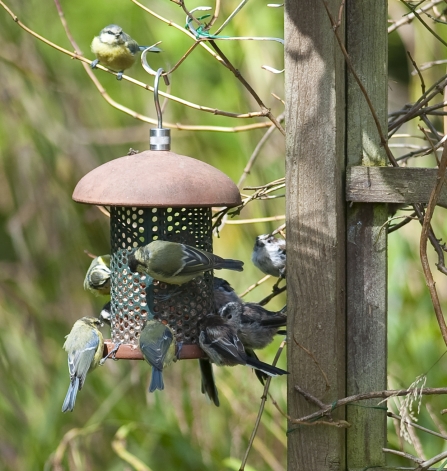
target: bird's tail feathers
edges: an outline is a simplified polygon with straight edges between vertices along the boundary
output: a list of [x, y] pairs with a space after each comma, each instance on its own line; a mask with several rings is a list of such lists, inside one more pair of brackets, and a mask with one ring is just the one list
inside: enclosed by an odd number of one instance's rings
[[269, 376], [276, 376], [280, 375], [289, 374], [290, 373], [286, 371], [274, 366], [268, 364], [254, 358], [248, 357], [246, 361], [246, 364], [251, 367], [261, 371]]
[[266, 327], [282, 327], [287, 325], [287, 316], [271, 316], [271, 318], [267, 318], [260, 321], [260, 325]]
[[162, 390], [164, 389], [164, 385], [162, 373], [162, 370], [152, 367], [152, 371], [151, 382], [149, 388], [149, 392], [153, 392], [158, 389], [158, 390]]
[[76, 377], [71, 380], [62, 408], [62, 412], [73, 411], [75, 404], [76, 398], [79, 388], [80, 382], [80, 378]]
[[237, 271], [243, 271], [243, 268], [244, 262], [238, 260], [228, 259], [223, 259], [218, 265], [213, 268], [218, 269], [225, 269]]
[[220, 404], [218, 397], [218, 392], [215, 383], [214, 376], [212, 368], [212, 364], [207, 360], [203, 359], [199, 359], [200, 368], [201, 372], [201, 389], [202, 393], [206, 395], [218, 408]]
[[[268, 375], [262, 371], [257, 369], [254, 369], [255, 374], [258, 379], [263, 386], [268, 377]], [[246, 354], [250, 357], [256, 360], [259, 360], [256, 354], [252, 349], [246, 348], [245, 347]]]

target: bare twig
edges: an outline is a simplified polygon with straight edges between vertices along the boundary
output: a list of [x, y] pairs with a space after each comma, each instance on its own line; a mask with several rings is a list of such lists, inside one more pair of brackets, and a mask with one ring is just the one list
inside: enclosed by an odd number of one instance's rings
[[[251, 449], [258, 430], [264, 409], [267, 398], [271, 380], [271, 377], [268, 377], [265, 384], [260, 407], [258, 413], [254, 428], [250, 437], [247, 449], [243, 458], [239, 471], [243, 471], [247, 462], [249, 453]], [[286, 344], [286, 339], [284, 338], [280, 345], [273, 361], [272, 366], [276, 366], [277, 363]]]
[[266, 281], [271, 278], [271, 275], [267, 275], [263, 277], [263, 278], [247, 288], [244, 292], [239, 295], [240, 299], [241, 298], [245, 296], [254, 289], [259, 286]]
[[219, 55], [223, 59], [227, 66], [233, 73], [238, 80], [242, 83], [247, 90], [252, 96], [258, 104], [260, 106], [262, 115], [268, 117], [271, 121], [285, 137], [285, 130], [278, 121], [270, 110], [264, 104], [260, 98], [248, 82], [244, 78], [241, 74], [232, 64], [217, 45], [216, 42], [211, 40], [209, 41], [211, 45]]
[[[423, 222], [420, 241], [420, 257], [423, 270], [427, 285], [429, 289], [431, 298], [440, 330], [445, 343], [447, 346], [447, 328], [432, 273], [430, 267], [427, 255], [427, 242], [431, 228], [430, 224], [436, 204], [442, 189], [445, 178], [447, 166], [447, 145], [443, 151], [440, 164], [438, 170], [436, 180], [436, 184], [430, 196], [429, 203], [426, 210]], [[438, 262], [438, 269], [440, 269], [440, 263]]]
[[428, 3], [428, 4], [412, 13], [405, 16], [400, 20], [396, 22], [388, 28], [388, 33], [392, 32], [403, 25], [410, 24], [415, 18], [416, 17], [415, 12], [419, 13], [417, 14], [423, 13], [432, 9], [438, 4], [443, 2], [445, 0], [435, 0]]
[[365, 99], [375, 123], [380, 138], [380, 142], [385, 151], [389, 161], [393, 166], [398, 167], [398, 164], [388, 145], [386, 136], [383, 132], [379, 119], [366, 90], [362, 82], [356, 72], [352, 64], [348, 53], [338, 33], [337, 25], [330, 11], [326, 0], [322, 0], [333, 29], [337, 41], [342, 52], [349, 70], [357, 83]]
[[432, 458], [421, 463], [419, 465], [415, 470], [416, 471], [421, 471], [426, 470], [432, 466], [434, 464], [446, 458], [447, 458], [447, 451], [445, 451], [433, 457]]
[[[318, 411], [298, 419], [292, 419], [293, 423], [301, 423], [315, 420], [328, 415], [337, 408], [353, 402], [377, 398], [385, 399], [397, 396], [405, 396], [409, 394], [413, 394], [415, 390], [409, 389], [402, 389], [398, 390], [387, 390], [364, 393], [351, 396], [335, 401], [332, 403], [327, 405]], [[422, 388], [424, 389], [418, 390], [419, 394], [424, 395], [442, 395], [447, 394], [447, 388]], [[294, 388], [299, 392], [302, 390], [299, 386]]]
[[422, 75], [416, 63], [412, 57], [410, 51], [407, 51], [407, 54], [414, 67], [416, 71], [419, 76], [421, 82], [421, 86], [422, 94], [426, 93], [425, 92], [425, 83]]
[[[272, 127], [268, 129], [258, 143], [249, 159], [239, 180], [237, 185], [239, 189], [242, 187], [245, 180], [249, 174], [254, 163], [260, 151], [269, 138], [273, 133], [276, 127], [272, 126]], [[277, 117], [278, 122], [281, 123], [284, 118], [284, 113]]]
[[[434, 431], [421, 426], [417, 423], [406, 420], [405, 419], [406, 424], [410, 425], [411, 427], [416, 428], [420, 430], [430, 434], [436, 436], [445, 440], [447, 440], [447, 435], [444, 435], [440, 433], [438, 433]], [[387, 415], [388, 417], [393, 418], [400, 421], [404, 420], [403, 418], [398, 415], [392, 412], [388, 412]]]
[[282, 286], [284, 287], [278, 288], [269, 295], [263, 299], [257, 304], [260, 304], [262, 306], [266, 305], [269, 302], [275, 297], [287, 290], [287, 286]]
[[413, 461], [419, 464], [423, 462], [423, 460], [408, 453], [401, 451], [390, 449], [384, 448], [381, 450], [385, 453], [388, 453], [403, 457]]

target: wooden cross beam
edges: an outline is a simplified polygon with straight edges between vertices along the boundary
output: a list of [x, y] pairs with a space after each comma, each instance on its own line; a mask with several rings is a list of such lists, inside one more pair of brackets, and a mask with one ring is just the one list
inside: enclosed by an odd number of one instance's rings
[[[369, 203], [428, 203], [432, 191], [436, 182], [437, 168], [381, 167], [354, 166], [347, 169], [346, 184], [346, 201]], [[447, 189], [444, 185], [438, 203], [441, 206], [447, 206]]]

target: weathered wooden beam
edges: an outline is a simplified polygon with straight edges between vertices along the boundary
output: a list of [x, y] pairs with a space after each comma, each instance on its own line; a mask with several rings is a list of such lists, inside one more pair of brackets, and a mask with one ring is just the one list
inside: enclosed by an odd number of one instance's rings
[[[352, 395], [386, 388], [387, 354], [387, 233], [382, 228], [388, 216], [386, 204], [355, 204], [347, 210], [347, 394]], [[387, 0], [346, 1], [346, 47], [354, 69], [365, 87], [376, 112], [384, 134], [387, 130], [387, 96], [388, 88], [387, 65]], [[377, 128], [366, 100], [352, 74], [348, 70], [347, 99], [347, 172], [351, 177], [357, 173], [351, 167], [365, 165], [360, 172], [380, 172], [386, 163], [386, 159]], [[347, 432], [347, 470], [358, 471], [385, 465], [385, 455], [382, 450], [386, 443], [386, 411], [367, 407], [376, 405], [377, 401], [371, 400], [359, 407], [347, 406], [346, 417], [351, 426]]]
[[[398, 168], [390, 167], [377, 167], [353, 166], [348, 169], [346, 183], [346, 200], [356, 202], [410, 203], [428, 203], [430, 195], [436, 182], [437, 169], [433, 168], [416, 168], [402, 167]], [[438, 204], [447, 205], [447, 189], [444, 185]]]
[[[315, 405], [309, 403], [295, 391], [295, 383], [327, 404], [345, 395], [345, 320], [346, 272], [345, 248], [346, 244], [344, 177], [345, 171], [345, 77], [344, 62], [322, 1], [310, 0], [285, 0], [285, 15], [286, 119], [287, 123], [286, 146], [287, 226], [288, 348], [288, 412], [291, 417], [300, 417], [315, 411]], [[293, 471], [332, 471], [345, 469], [345, 429], [327, 426], [300, 426], [290, 423], [288, 435], [288, 470]], [[338, 18], [340, 0], [327, 0], [333, 15]], [[344, 418], [341, 408], [334, 413], [335, 418]], [[343, 26], [339, 33], [344, 37]], [[327, 375], [328, 385], [322, 372]]]

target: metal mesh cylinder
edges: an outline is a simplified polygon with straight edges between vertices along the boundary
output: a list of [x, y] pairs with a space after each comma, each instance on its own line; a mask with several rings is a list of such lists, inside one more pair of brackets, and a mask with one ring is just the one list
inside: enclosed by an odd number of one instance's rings
[[[213, 310], [213, 280], [212, 271], [179, 287], [156, 281], [152, 286], [145, 286], [147, 277], [143, 274], [130, 272], [128, 265], [128, 254], [137, 247], [143, 246], [157, 239], [188, 244], [212, 252], [212, 219], [211, 208], [185, 208], [123, 207], [111, 206], [111, 293], [112, 341], [137, 346], [143, 323], [151, 311], [156, 319], [167, 322], [176, 334], [176, 341], [186, 344], [198, 344], [197, 322]], [[169, 299], [160, 300], [162, 294]], [[175, 290], [172, 297], [168, 296]]]

